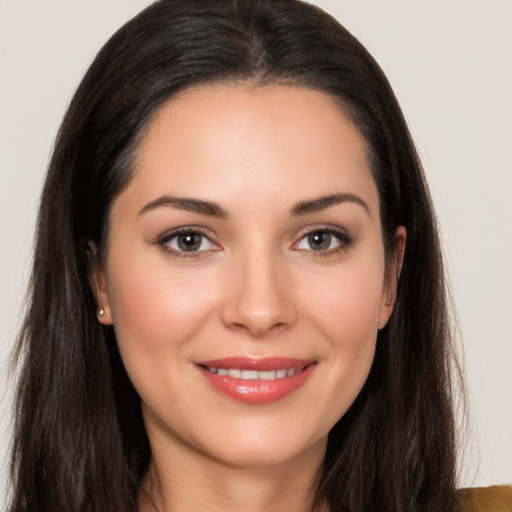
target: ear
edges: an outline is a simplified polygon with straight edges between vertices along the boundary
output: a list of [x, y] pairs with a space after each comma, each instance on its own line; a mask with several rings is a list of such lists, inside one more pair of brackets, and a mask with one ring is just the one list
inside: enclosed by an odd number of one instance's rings
[[97, 303], [97, 318], [99, 322], [104, 325], [112, 325], [112, 318], [106, 277], [104, 269], [99, 260], [97, 248], [92, 242], [89, 242], [89, 253], [90, 263], [89, 278]]
[[378, 328], [381, 329], [386, 325], [393, 311], [396, 300], [396, 296], [399, 278], [403, 262], [406, 244], [406, 230], [404, 226], [400, 226], [396, 229], [392, 252], [386, 266], [384, 284], [381, 299]]

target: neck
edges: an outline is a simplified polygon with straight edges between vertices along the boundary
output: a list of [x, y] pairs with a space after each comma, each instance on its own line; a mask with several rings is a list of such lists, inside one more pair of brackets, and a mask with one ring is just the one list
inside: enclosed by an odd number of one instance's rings
[[314, 446], [290, 460], [276, 464], [244, 467], [231, 465], [209, 458], [191, 456], [190, 451], [187, 455], [174, 452], [171, 458], [160, 451], [155, 456], [143, 487], [146, 504], [140, 507], [143, 512], [189, 512], [206, 509], [210, 512], [231, 512], [243, 510], [245, 512], [276, 512], [286, 510], [301, 512], [327, 512], [327, 508], [323, 506], [313, 509], [313, 499], [326, 446], [322, 442], [322, 446]]

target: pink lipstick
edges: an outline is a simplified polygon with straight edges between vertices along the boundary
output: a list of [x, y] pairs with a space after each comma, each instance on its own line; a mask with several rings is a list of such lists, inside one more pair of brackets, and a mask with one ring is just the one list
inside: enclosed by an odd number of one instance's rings
[[303, 385], [317, 366], [315, 361], [290, 358], [274, 357], [257, 359], [240, 356], [199, 362], [197, 366], [210, 384], [216, 391], [238, 401], [250, 404], [266, 404], [282, 399]]

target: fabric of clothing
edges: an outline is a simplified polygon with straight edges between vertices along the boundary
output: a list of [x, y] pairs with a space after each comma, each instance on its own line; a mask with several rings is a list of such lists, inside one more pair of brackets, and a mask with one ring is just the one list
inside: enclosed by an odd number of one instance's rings
[[460, 502], [458, 512], [512, 512], [512, 485], [494, 485], [496, 486], [471, 488], [462, 489], [458, 491]]

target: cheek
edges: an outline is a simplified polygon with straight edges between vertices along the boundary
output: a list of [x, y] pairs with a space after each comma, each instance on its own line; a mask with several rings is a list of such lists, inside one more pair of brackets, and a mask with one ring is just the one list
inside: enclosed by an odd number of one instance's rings
[[142, 399], [151, 410], [158, 411], [171, 422], [182, 422], [181, 418], [172, 419], [171, 412], [175, 410], [183, 389], [192, 388], [190, 365], [190, 355], [195, 346], [195, 339], [200, 329], [210, 325], [215, 301], [215, 288], [212, 277], [208, 280], [198, 272], [171, 272], [166, 262], [140, 265], [131, 260], [129, 265], [119, 264], [110, 266], [116, 271], [109, 276], [109, 287], [114, 328], [121, 357], [129, 377]]
[[304, 292], [305, 303], [310, 315], [316, 323], [319, 329], [323, 331], [334, 344], [338, 342], [355, 348], [368, 339], [374, 339], [377, 330], [383, 285], [383, 265], [370, 261], [366, 265], [364, 261], [356, 264], [340, 268], [323, 276], [316, 275]]
[[215, 291], [211, 280], [203, 279], [201, 275], [193, 275], [193, 272], [171, 272], [166, 262], [153, 264], [139, 264], [132, 259], [127, 266], [118, 261], [110, 267], [116, 270], [109, 275], [109, 290], [114, 328], [120, 349], [126, 364], [131, 360], [156, 359], [163, 349], [171, 350], [169, 355], [176, 356], [173, 352], [188, 340], [194, 337], [195, 333], [208, 321], [215, 301]]
[[317, 275], [315, 280], [309, 281], [308, 294], [304, 293], [311, 325], [316, 332], [320, 332], [324, 341], [321, 350], [321, 357], [333, 363], [324, 365], [323, 373], [324, 393], [318, 395], [318, 400], [314, 407], [318, 407], [318, 415], [323, 411], [330, 411], [324, 417], [326, 430], [330, 429], [345, 413], [352, 404], [362, 388], [371, 369], [375, 352], [379, 314], [383, 282], [383, 264], [378, 261], [338, 268], [328, 276]]

